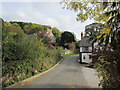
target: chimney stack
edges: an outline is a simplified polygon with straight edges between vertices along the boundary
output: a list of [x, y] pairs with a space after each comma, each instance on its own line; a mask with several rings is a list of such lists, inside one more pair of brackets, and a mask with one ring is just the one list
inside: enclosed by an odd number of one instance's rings
[[81, 39], [83, 39], [83, 32], [81, 32]]

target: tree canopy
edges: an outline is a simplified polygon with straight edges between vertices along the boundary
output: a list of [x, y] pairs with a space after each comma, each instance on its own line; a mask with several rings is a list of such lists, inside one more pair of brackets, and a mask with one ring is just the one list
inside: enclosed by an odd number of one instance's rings
[[92, 36], [96, 34], [101, 33], [99, 32], [103, 29], [104, 25], [101, 23], [91, 23], [93, 24], [86, 25], [85, 28], [85, 34], [88, 36]]
[[[68, 8], [69, 9], [76, 11], [78, 14], [77, 13], [77, 18], [75, 18], [79, 21], [83, 22], [89, 19], [93, 19], [99, 22], [103, 22], [105, 26], [105, 27], [101, 32], [99, 36], [96, 38], [102, 42], [106, 42], [106, 46], [109, 43], [115, 44], [113, 43], [117, 34], [118, 37], [119, 36], [118, 33], [119, 35], [119, 30], [120, 26], [119, 28], [120, 22], [120, 1], [113, 0], [112, 2], [104, 2], [104, 0], [101, 0], [101, 2], [97, 2], [93, 1], [94, 2], [89, 2], [85, 0], [81, 1], [82, 0], [77, 0], [77, 2], [74, 1], [76, 0], [63, 0], [64, 6]], [[111, 41], [109, 40], [111, 37]], [[114, 46], [114, 48], [116, 44], [117, 45], [116, 43]]]
[[[79, 21], [83, 22], [89, 19], [93, 19], [98, 22], [102, 22], [104, 24], [104, 28], [101, 30], [99, 34], [94, 37], [100, 43], [98, 44], [102, 43], [105, 44], [101, 47], [104, 47], [103, 50], [99, 51], [100, 52], [95, 54], [99, 56], [96, 56], [97, 63], [96, 64], [97, 70], [99, 74], [100, 77], [101, 75], [103, 79], [101, 80], [100, 85], [101, 85], [106, 88], [120, 88], [120, 78], [119, 80], [120, 74], [120, 39], [120, 1], [118, 0], [109, 0], [112, 2], [105, 1], [107, 0], [102, 0], [97, 2], [94, 0], [89, 0], [92, 2], [89, 2], [85, 0], [76, 0], [78, 1], [72, 0], [63, 0], [64, 6], [68, 9], [75, 10], [73, 11], [77, 12], [77, 21]], [[110, 57], [108, 57], [112, 55], [114, 56]]]
[[99, 33], [100, 35], [100, 33], [104, 27], [104, 24], [100, 23], [91, 23], [93, 24], [86, 25], [85, 28], [85, 36], [89, 37], [89, 40], [93, 40], [95, 42], [97, 39], [96, 38]]
[[32, 34], [39, 31], [47, 31], [47, 30], [52, 28], [49, 26], [36, 24], [33, 23], [23, 22], [12, 21], [9, 23], [14, 24], [14, 23], [18, 24], [21, 28], [21, 30], [22, 28], [24, 32], [29, 35], [30, 34]]
[[60, 37], [61, 33], [59, 30], [59, 28], [58, 30], [55, 26], [53, 29], [52, 27], [52, 32], [55, 37]]
[[[111, 11], [111, 8], [107, 6], [111, 5], [109, 6], [113, 6], [116, 4], [112, 2], [110, 3], [104, 2], [104, 0], [102, 0], [99, 2], [92, 0], [88, 1], [90, 0], [85, 1], [87, 0], [76, 0], [78, 1], [74, 0], [62, 0], [63, 5], [64, 3], [64, 8], [70, 9], [75, 11], [76, 13], [77, 11], [77, 15], [76, 19], [79, 21], [83, 22], [89, 19], [93, 19], [100, 22], [100, 21], [103, 22], [107, 21], [107, 20], [110, 18], [106, 16], [105, 12], [107, 12]], [[120, 3], [115, 0], [112, 1], [116, 1], [117, 4]]]
[[68, 43], [75, 42], [75, 38], [74, 34], [73, 34], [70, 32], [66, 31], [62, 33], [61, 36], [61, 42], [64, 43]]

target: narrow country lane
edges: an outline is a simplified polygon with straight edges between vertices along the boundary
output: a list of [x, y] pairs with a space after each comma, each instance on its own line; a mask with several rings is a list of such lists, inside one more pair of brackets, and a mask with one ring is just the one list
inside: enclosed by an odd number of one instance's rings
[[74, 55], [74, 56], [65, 57], [56, 67], [47, 73], [43, 75], [32, 81], [32, 82], [22, 86], [22, 87], [19, 88], [97, 88], [98, 86], [99, 78], [98, 80], [97, 75], [94, 69], [88, 68], [81, 64], [77, 61], [78, 57], [78, 55]]

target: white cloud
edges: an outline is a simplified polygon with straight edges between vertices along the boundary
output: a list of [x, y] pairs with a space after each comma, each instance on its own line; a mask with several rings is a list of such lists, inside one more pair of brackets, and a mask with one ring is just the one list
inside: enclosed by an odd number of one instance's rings
[[[6, 3], [8, 4], [4, 4], [2, 9], [3, 13], [1, 14], [4, 16], [2, 16], [4, 20], [11, 21], [18, 21], [29, 22], [45, 25], [49, 25], [53, 27], [56, 27], [62, 31], [69, 30], [67, 31], [74, 32], [76, 34], [77, 38], [80, 38], [80, 32], [85, 30], [84, 29], [85, 25], [87, 25], [91, 23], [93, 23], [89, 21], [84, 23], [77, 22], [75, 18], [76, 16], [76, 14], [75, 13], [71, 11], [69, 13], [69, 10], [62, 9], [62, 8], [59, 3], [19, 3], [21, 4], [17, 3]], [[14, 6], [15, 4], [16, 6], [16, 7]]]
[[58, 27], [59, 25], [59, 24], [55, 19], [51, 18], [48, 16], [43, 15], [40, 11], [39, 13], [39, 8], [37, 9], [33, 7], [29, 6], [26, 6], [26, 8], [23, 7], [21, 8], [15, 12], [13, 12], [11, 13], [6, 10], [3, 9], [4, 12], [2, 13], [3, 17], [3, 19], [5, 19], [11, 21], [22, 21], [35, 23], [49, 25], [53, 27]]
[[72, 21], [71, 16], [66, 16], [63, 14], [64, 15], [60, 14], [59, 13], [57, 20], [59, 23], [58, 29], [59, 28], [62, 30], [68, 30], [71, 25], [72, 25]]
[[26, 18], [26, 14], [23, 12], [16, 12], [16, 15], [17, 13], [19, 17]]
[[0, 1], [0, 16], [2, 16], [2, 3]]
[[60, 0], [2, 0], [2, 2], [58, 2], [62, 0]]
[[45, 20], [46, 25], [47, 24], [55, 27], [56, 25], [56, 27], [59, 26], [59, 23], [53, 19], [52, 18], [48, 18], [46, 19]]
[[70, 16], [68, 16], [60, 15], [60, 20], [63, 20], [61, 21], [67, 24], [71, 24], [70, 25], [72, 24], [72, 20]]

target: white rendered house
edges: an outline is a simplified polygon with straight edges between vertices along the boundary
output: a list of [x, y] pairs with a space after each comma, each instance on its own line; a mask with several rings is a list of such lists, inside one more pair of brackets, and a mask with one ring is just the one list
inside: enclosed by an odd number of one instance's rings
[[85, 37], [83, 37], [80, 41], [79, 47], [80, 45], [79, 58], [81, 64], [83, 62], [87, 63], [92, 62], [92, 57], [91, 57], [93, 49], [93, 46], [92, 41], [89, 41], [89, 38]]

